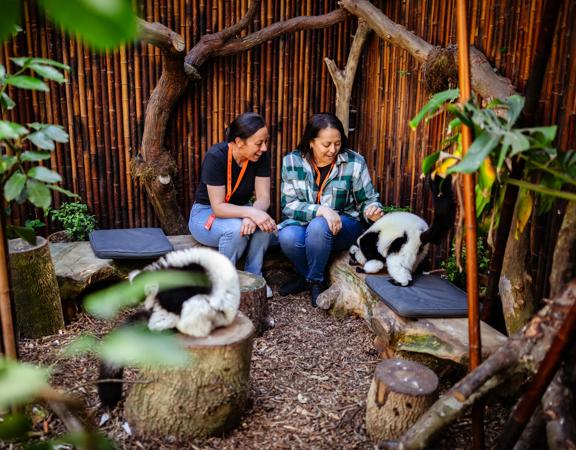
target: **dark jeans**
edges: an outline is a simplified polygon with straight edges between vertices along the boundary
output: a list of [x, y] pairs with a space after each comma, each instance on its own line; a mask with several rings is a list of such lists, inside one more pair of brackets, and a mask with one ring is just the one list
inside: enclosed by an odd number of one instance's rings
[[341, 214], [342, 228], [337, 235], [333, 236], [324, 217], [316, 217], [306, 226], [293, 225], [287, 226], [279, 231], [279, 240], [282, 250], [294, 265], [300, 274], [310, 281], [324, 281], [325, 270], [331, 253], [349, 248], [357, 239], [363, 231], [361, 222]]

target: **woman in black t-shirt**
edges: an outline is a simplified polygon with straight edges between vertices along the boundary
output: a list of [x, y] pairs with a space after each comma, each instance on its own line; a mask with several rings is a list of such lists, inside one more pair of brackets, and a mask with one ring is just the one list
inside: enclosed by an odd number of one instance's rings
[[[270, 163], [267, 146], [268, 132], [263, 118], [257, 113], [243, 113], [231, 123], [226, 132], [226, 141], [217, 144], [209, 149], [202, 164], [201, 177], [189, 219], [189, 229], [194, 239], [207, 246], [216, 247], [235, 264], [247, 248], [245, 271], [260, 275], [262, 271], [263, 256], [269, 244], [272, 232], [276, 232], [276, 223], [267, 212], [270, 205]], [[251, 203], [254, 194], [255, 200]]]

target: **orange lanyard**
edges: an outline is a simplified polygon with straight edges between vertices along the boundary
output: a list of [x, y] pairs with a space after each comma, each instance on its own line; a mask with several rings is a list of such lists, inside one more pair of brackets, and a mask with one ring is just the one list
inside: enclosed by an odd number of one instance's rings
[[[225, 202], [228, 203], [230, 199], [239, 186], [246, 171], [249, 161], [250, 160], [246, 160], [243, 164], [240, 173], [233, 189], [232, 188], [232, 149], [228, 146], [227, 173], [226, 194], [225, 198]], [[204, 228], [209, 231], [211, 228], [216, 217], [215, 214], [212, 213], [208, 218], [205, 224], [204, 223]]]
[[227, 178], [226, 191], [225, 202], [228, 203], [230, 199], [239, 186], [244, 175], [246, 171], [249, 160], [247, 159], [243, 164], [240, 173], [233, 189], [231, 188], [232, 182], [232, 150], [229, 146], [228, 150], [227, 173]]
[[316, 173], [316, 183], [319, 187], [319, 191], [317, 195], [316, 202], [316, 203], [320, 203], [321, 196], [323, 192], [325, 186], [328, 180], [330, 174], [334, 166], [335, 162], [335, 161], [331, 164], [330, 168], [321, 184], [320, 183], [320, 179], [321, 175], [320, 171], [315, 163], [312, 163], [313, 168]]

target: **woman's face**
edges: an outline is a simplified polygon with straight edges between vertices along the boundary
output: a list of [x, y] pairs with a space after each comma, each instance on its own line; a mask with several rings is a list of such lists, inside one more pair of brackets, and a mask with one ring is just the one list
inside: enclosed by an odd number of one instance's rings
[[330, 164], [335, 161], [337, 155], [341, 148], [341, 134], [336, 128], [326, 128], [319, 131], [317, 137], [311, 140], [310, 144], [315, 162], [319, 166], [324, 166]]
[[265, 126], [246, 139], [236, 138], [235, 142], [242, 157], [256, 163], [263, 153], [267, 151], [268, 130]]

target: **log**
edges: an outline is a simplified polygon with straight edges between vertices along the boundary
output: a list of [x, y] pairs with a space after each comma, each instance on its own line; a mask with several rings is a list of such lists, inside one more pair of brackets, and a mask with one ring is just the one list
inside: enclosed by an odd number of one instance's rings
[[139, 371], [138, 380], [147, 382], [142, 384], [134, 384], [127, 397], [125, 405], [125, 416], [137, 435], [160, 437], [164, 440], [173, 438], [182, 440], [224, 433], [238, 424], [248, 402], [250, 365], [254, 333], [254, 327], [249, 319], [243, 314], [239, 312], [234, 322], [229, 326], [216, 329], [212, 334], [204, 338], [193, 338], [182, 335], [183, 341], [191, 356], [191, 364], [182, 368], [144, 368]]
[[32, 246], [22, 239], [13, 239], [9, 241], [9, 249], [12, 281], [16, 318], [16, 325], [20, 335], [29, 338], [36, 338], [48, 335], [56, 334], [59, 330], [64, 328], [64, 322], [59, 290], [54, 267], [51, 257], [47, 240], [37, 236], [36, 245]]
[[266, 295], [266, 283], [263, 277], [246, 272], [238, 271], [239, 275], [241, 295], [240, 305], [240, 309], [252, 322], [255, 328], [257, 336], [261, 336], [268, 328], [269, 321], [268, 302]]
[[438, 378], [433, 371], [419, 363], [397, 359], [390, 359], [380, 363], [376, 368], [367, 399], [366, 422], [366, 431], [373, 441], [378, 442], [382, 440], [399, 438], [433, 403], [437, 398]]
[[[348, 252], [343, 252], [334, 259], [329, 269], [329, 278], [331, 285], [318, 299], [318, 305], [325, 309], [330, 309], [335, 314], [347, 314], [356, 315], [365, 319], [376, 336], [380, 337], [382, 345], [397, 355], [411, 359], [410, 354], [428, 355], [462, 365], [468, 365], [468, 326], [466, 318], [423, 318], [415, 320], [403, 318], [398, 315], [372, 294], [364, 281], [366, 275], [356, 273], [355, 267], [348, 265]], [[481, 333], [483, 357], [488, 357], [507, 341], [505, 336], [485, 323], [481, 321]]]

